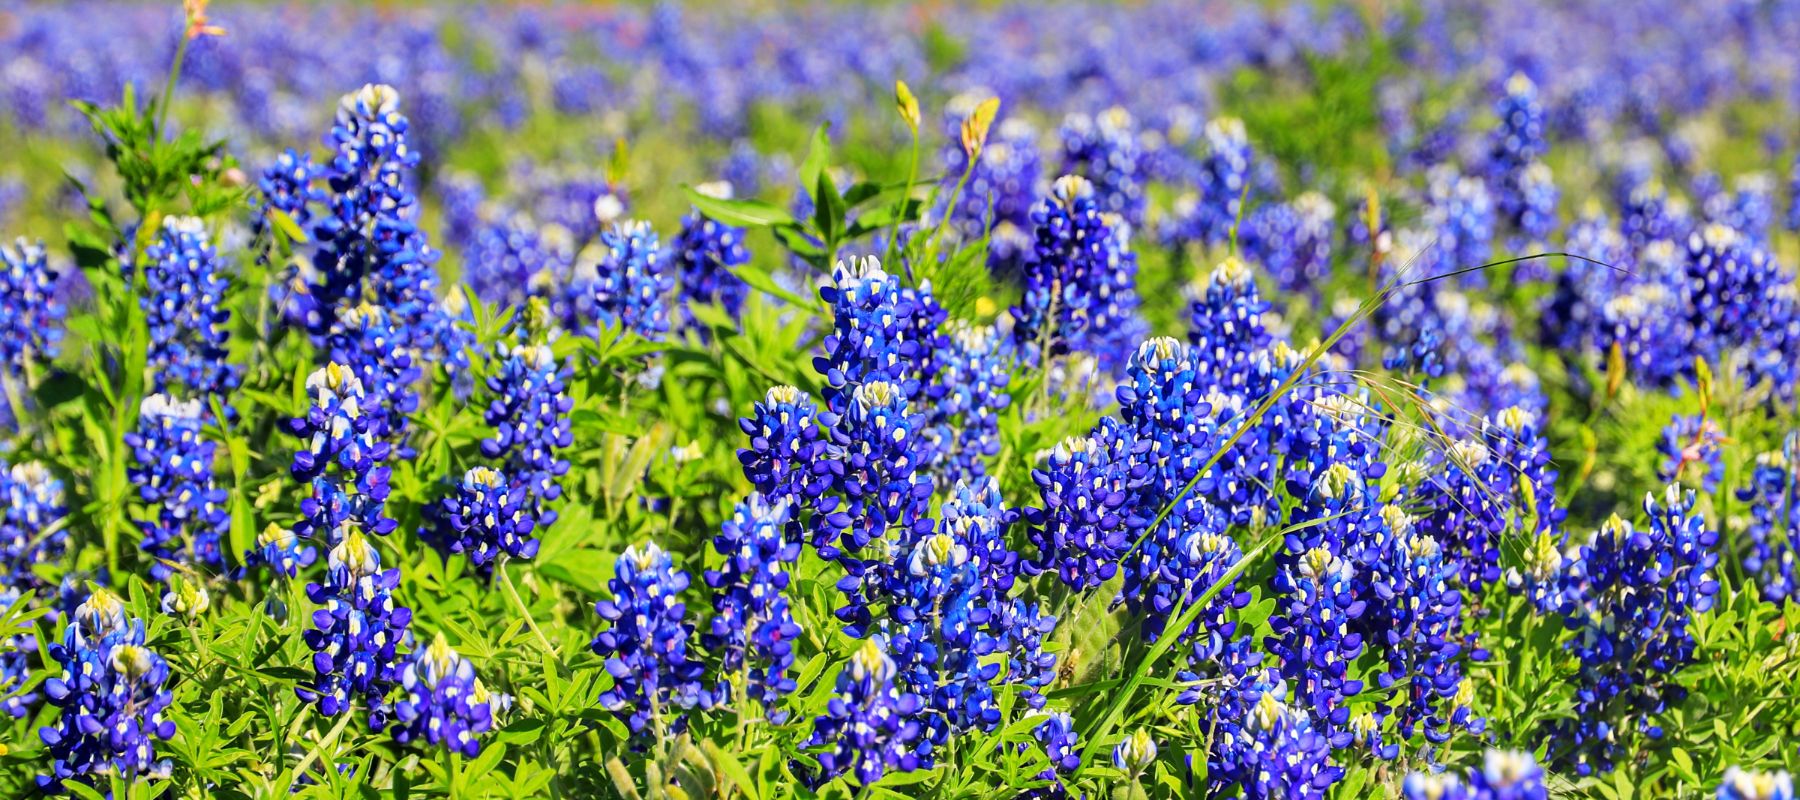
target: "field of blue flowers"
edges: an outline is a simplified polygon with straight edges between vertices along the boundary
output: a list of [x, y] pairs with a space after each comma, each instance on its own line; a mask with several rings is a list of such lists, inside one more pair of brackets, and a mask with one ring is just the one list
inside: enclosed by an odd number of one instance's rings
[[1800, 285], [1800, 2], [1785, 0], [1225, 2], [687, 6], [0, 2], [0, 766], [0, 795], [135, 798], [421, 797], [780, 798], [1695, 798], [1791, 800], [1800, 756]]

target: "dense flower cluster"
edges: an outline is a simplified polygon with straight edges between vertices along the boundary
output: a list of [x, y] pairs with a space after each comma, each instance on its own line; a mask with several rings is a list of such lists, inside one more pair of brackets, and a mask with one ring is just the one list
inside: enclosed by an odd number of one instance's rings
[[670, 328], [668, 298], [677, 278], [669, 273], [666, 255], [656, 234], [647, 222], [634, 220], [618, 223], [600, 235], [605, 254], [599, 266], [593, 289], [597, 321], [603, 325], [619, 325], [624, 329], [653, 339], [661, 338]]
[[312, 615], [313, 626], [302, 635], [312, 654], [313, 679], [295, 690], [303, 701], [316, 704], [321, 715], [332, 716], [348, 712], [361, 702], [371, 729], [382, 730], [394, 714], [388, 695], [402, 677], [404, 663], [397, 653], [413, 617], [411, 610], [394, 602], [393, 593], [400, 581], [400, 569], [382, 569], [380, 554], [354, 521], [346, 523], [338, 542], [329, 552], [326, 581], [307, 585], [307, 598], [319, 608]]
[[[560, 478], [568, 472], [569, 462], [557, 454], [573, 442], [569, 418], [574, 402], [564, 389], [570, 370], [558, 363], [548, 343], [525, 342], [496, 344], [495, 356], [500, 362], [498, 370], [486, 380], [493, 397], [485, 413], [486, 422], [496, 428], [494, 436], [481, 442], [482, 455], [503, 462], [501, 472], [510, 479], [508, 498], [518, 503], [544, 529], [555, 523], [557, 516], [549, 505], [561, 497]], [[515, 531], [519, 557], [529, 557], [525, 551], [535, 553], [536, 543], [525, 537], [529, 530]]]
[[387, 443], [377, 438], [374, 427], [375, 414], [364, 412], [366, 397], [362, 383], [349, 367], [333, 362], [309, 375], [304, 386], [311, 403], [305, 415], [289, 421], [290, 432], [301, 442], [290, 469], [294, 478], [308, 483], [312, 493], [301, 502], [302, 520], [294, 532], [309, 541], [323, 538], [329, 549], [345, 524], [352, 522], [377, 535], [387, 535], [397, 524], [385, 515], [384, 505], [389, 491], [389, 468], [383, 464], [391, 453]]
[[[399, 93], [388, 85], [370, 84], [341, 97], [332, 129], [324, 139], [332, 154], [329, 162], [311, 170], [287, 155], [270, 171], [281, 170], [281, 179], [265, 181], [263, 203], [293, 216], [312, 218], [313, 251], [280, 287], [282, 307], [288, 318], [321, 339], [369, 323], [368, 306], [381, 310], [378, 352], [365, 353], [369, 363], [354, 363], [360, 373], [378, 370], [388, 374], [379, 384], [405, 385], [417, 380], [410, 363], [425, 353], [439, 354], [444, 367], [453, 374], [466, 367], [469, 337], [435, 295], [440, 282], [434, 266], [438, 256], [417, 224], [418, 202], [412, 181], [421, 155], [410, 141], [411, 123], [400, 111]], [[399, 440], [402, 417], [381, 435]], [[343, 358], [342, 344], [333, 344], [334, 358]], [[313, 187], [315, 178], [325, 182], [324, 190]]]
[[1743, 556], [1744, 571], [1757, 586], [1763, 599], [1778, 606], [1790, 598], [1800, 599], [1800, 572], [1797, 568], [1797, 550], [1800, 546], [1800, 433], [1789, 432], [1781, 449], [1758, 454], [1747, 484], [1737, 490], [1738, 500], [1749, 504], [1750, 519], [1748, 525], [1749, 546]]
[[37, 777], [38, 786], [49, 793], [63, 793], [69, 783], [93, 784], [108, 774], [119, 774], [129, 779], [168, 774], [169, 764], [156, 758], [155, 741], [172, 738], [176, 724], [161, 715], [173, 700], [165, 684], [170, 676], [167, 661], [147, 647], [144, 621], [128, 617], [121, 597], [103, 588], [95, 590], [68, 619], [62, 641], [49, 647], [50, 656], [61, 668], [61, 675], [44, 683], [44, 696], [57, 710], [54, 723], [38, 730], [50, 757], [50, 772]]
[[[732, 270], [749, 262], [750, 255], [744, 240], [745, 230], [712, 220], [696, 210], [683, 218], [681, 229], [672, 243], [671, 254], [678, 271], [681, 307], [692, 323], [691, 313], [685, 310], [693, 303], [718, 303], [730, 316], [737, 317], [749, 294], [749, 287]], [[710, 197], [731, 199], [732, 184], [725, 182], [700, 184], [695, 190]]]
[[909, 771], [929, 766], [929, 758], [921, 757], [914, 747], [924, 732], [915, 717], [925, 704], [919, 696], [896, 688], [897, 667], [877, 637], [865, 642], [838, 676], [836, 689], [823, 714], [817, 718], [811, 743], [832, 745], [832, 749], [818, 755], [823, 778], [853, 772], [859, 783], [866, 785], [880, 779], [888, 770]]
[[445, 553], [465, 553], [478, 568], [490, 568], [495, 557], [502, 553], [521, 559], [529, 559], [536, 555], [538, 541], [532, 536], [536, 522], [526, 504], [527, 498], [523, 486], [510, 481], [504, 474], [487, 467], [475, 467], [468, 470], [451, 495], [443, 499], [434, 516], [438, 524], [427, 528], [420, 533]]
[[1138, 123], [1124, 107], [1112, 107], [1096, 115], [1071, 114], [1064, 119], [1059, 132], [1062, 145], [1063, 174], [1083, 176], [1092, 185], [1096, 212], [1121, 216], [1131, 227], [1144, 225], [1147, 200], [1145, 193], [1144, 154], [1139, 141]]
[[600, 601], [595, 609], [606, 625], [590, 646], [604, 661], [614, 684], [600, 694], [599, 703], [629, 725], [634, 744], [641, 746], [657, 738], [686, 729], [685, 710], [712, 707], [716, 699], [715, 689], [704, 684], [704, 665], [688, 647], [694, 631], [679, 596], [689, 585], [689, 574], [677, 567], [669, 554], [651, 542], [628, 548], [615, 562], [615, 577], [608, 583], [613, 599]]
[[415, 741], [448, 748], [467, 757], [475, 757], [480, 751], [480, 736], [493, 728], [499, 713], [510, 704], [510, 697], [491, 693], [476, 675], [473, 665], [454, 650], [440, 631], [428, 647], [416, 649], [406, 663], [400, 675], [401, 698], [395, 705], [394, 738], [402, 744]]
[[1024, 296], [1013, 310], [1015, 342], [1020, 349], [1040, 359], [1071, 352], [1093, 353], [1107, 372], [1122, 370], [1144, 326], [1138, 315], [1139, 299], [1136, 290], [1137, 258], [1130, 250], [1128, 223], [1118, 217], [1104, 214], [1093, 184], [1080, 176], [1066, 175], [1056, 181], [1050, 197], [1042, 201], [1031, 214], [1034, 231], [1034, 249], [1024, 266]]
[[150, 333], [149, 363], [157, 392], [181, 390], [190, 395], [224, 401], [240, 380], [237, 368], [225, 362], [230, 313], [224, 306], [224, 295], [228, 285], [218, 253], [209, 241], [204, 223], [196, 217], [164, 216], [161, 227], [144, 251], [144, 291], [139, 302], [146, 315]]
[[1641, 527], [1614, 515], [1583, 546], [1563, 577], [1560, 612], [1574, 636], [1568, 646], [1580, 661], [1576, 716], [1559, 727], [1554, 753], [1582, 774], [1610, 769], [1629, 733], [1659, 738], [1662, 732], [1656, 717], [1686, 692], [1668, 676], [1692, 659], [1695, 646], [1689, 627], [1694, 616], [1711, 609], [1719, 586], [1711, 572], [1718, 559], [1718, 535], [1694, 509], [1694, 494], [1671, 485], [1660, 502], [1651, 494], [1643, 500], [1647, 522]]
[[1287, 685], [1268, 674], [1230, 691], [1213, 718], [1215, 741], [1209, 753], [1209, 782], [1216, 787], [1240, 787], [1247, 798], [1274, 800], [1281, 798], [1324, 800], [1331, 785], [1342, 777], [1343, 770], [1328, 763], [1331, 746], [1325, 735], [1315, 729], [1306, 711], [1289, 704]]
[[753, 494], [737, 506], [732, 518], [726, 521], [712, 545], [726, 560], [722, 569], [706, 571], [703, 578], [713, 592], [714, 617], [702, 643], [721, 658], [721, 672], [743, 681], [736, 696], [756, 698], [772, 721], [781, 722], [786, 716], [777, 707], [780, 698], [797, 688], [794, 679], [787, 674], [794, 661], [793, 644], [801, 632], [785, 595], [794, 563], [799, 560], [801, 543], [788, 537], [789, 500], [768, 501], [761, 494]]
[[49, 588], [34, 570], [37, 566], [58, 560], [68, 547], [69, 535], [64, 517], [68, 514], [63, 483], [44, 463], [33, 461], [7, 466], [0, 460], [0, 499], [5, 501], [4, 510], [0, 510], [0, 569], [4, 569], [3, 581], [6, 589], [17, 591], [41, 590]]
[[[0, 244], [0, 369], [8, 382], [15, 381], [30, 365], [53, 357], [62, 334], [62, 321], [68, 310], [56, 295], [57, 272], [49, 269], [46, 250], [40, 245], [21, 238], [10, 245]], [[9, 394], [4, 399], [9, 409], [15, 398]], [[23, 409], [10, 409], [15, 418], [23, 413]]]
[[150, 514], [138, 523], [143, 534], [142, 549], [154, 559], [149, 572], [157, 580], [168, 580], [172, 563], [190, 565], [214, 573], [224, 568], [222, 545], [229, 523], [226, 491], [215, 484], [212, 470], [217, 444], [202, 437], [202, 410], [198, 400], [181, 401], [159, 393], [146, 398], [141, 405], [138, 431], [126, 434], [125, 444], [132, 449], [134, 464], [127, 473]]
[[1410, 773], [1402, 783], [1402, 794], [1405, 800], [1548, 800], [1549, 795], [1543, 770], [1529, 753], [1509, 751], [1489, 750], [1484, 756], [1483, 766], [1478, 770], [1470, 770], [1465, 778], [1453, 773]]
[[1175, 205], [1175, 228], [1168, 237], [1178, 242], [1192, 241], [1211, 246], [1221, 245], [1237, 234], [1251, 177], [1252, 150], [1242, 120], [1221, 116], [1207, 122], [1202, 133], [1206, 151], [1199, 163], [1197, 193], [1182, 197]]

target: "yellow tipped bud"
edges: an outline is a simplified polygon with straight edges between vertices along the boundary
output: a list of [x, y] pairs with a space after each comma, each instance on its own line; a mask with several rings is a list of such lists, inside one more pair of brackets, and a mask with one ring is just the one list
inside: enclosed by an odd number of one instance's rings
[[901, 117], [916, 135], [921, 123], [921, 114], [918, 101], [906, 83], [902, 80], [896, 80], [895, 87], [896, 106]]
[[999, 99], [989, 98], [978, 105], [964, 121], [961, 130], [961, 143], [965, 153], [972, 161], [979, 157], [999, 109]]

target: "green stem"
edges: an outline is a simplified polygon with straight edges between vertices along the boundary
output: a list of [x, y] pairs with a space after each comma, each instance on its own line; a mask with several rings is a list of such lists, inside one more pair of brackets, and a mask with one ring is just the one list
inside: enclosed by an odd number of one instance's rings
[[324, 749], [332, 745], [342, 733], [355, 713], [355, 706], [351, 705], [342, 712], [338, 721], [322, 740], [308, 752], [294, 769], [293, 774], [296, 780], [305, 773], [314, 761], [320, 758]]
[[[916, 181], [921, 142], [918, 130], [915, 126], [912, 130], [912, 146], [906, 185], [898, 202], [898, 206], [891, 222], [886, 250], [883, 261], [884, 264], [892, 265], [898, 240], [898, 232], [907, 202], [911, 199], [912, 190]], [[910, 262], [906, 266], [909, 282], [912, 278]]]
[[156, 129], [157, 137], [152, 144], [160, 142], [165, 128], [168, 111], [171, 104], [176, 86], [179, 80], [186, 51], [190, 40], [185, 29], [172, 62], [163, 92], [157, 108], [157, 124]]
[[[922, 249], [923, 257], [922, 261], [928, 262], [935, 261], [935, 247], [938, 236], [946, 225], [951, 213], [947, 211], [932, 228]], [[963, 174], [959, 179], [945, 207], [947, 209], [954, 209], [978, 161], [980, 155], [979, 151], [971, 156]]]
[[560, 662], [560, 656], [557, 650], [540, 628], [511, 581], [505, 570], [508, 558], [504, 553], [498, 560], [496, 566], [496, 571], [507, 594], [517, 609], [522, 615], [528, 627], [535, 635], [547, 653]]

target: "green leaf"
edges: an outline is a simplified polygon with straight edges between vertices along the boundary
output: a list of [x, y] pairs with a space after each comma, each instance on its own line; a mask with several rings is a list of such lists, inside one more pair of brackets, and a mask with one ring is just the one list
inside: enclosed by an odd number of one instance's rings
[[751, 800], [760, 800], [757, 784], [748, 771], [735, 757], [721, 748], [712, 740], [702, 741], [701, 747], [713, 765], [730, 779], [731, 783], [738, 787]]
[[783, 209], [763, 201], [747, 199], [731, 200], [710, 197], [688, 187], [684, 189], [691, 204], [704, 215], [723, 224], [746, 228], [762, 228], [774, 226], [792, 226], [797, 224], [793, 216]]
[[279, 209], [269, 209], [269, 218], [274, 222], [275, 228], [288, 238], [291, 243], [297, 244], [306, 243], [310, 239], [289, 214]]
[[798, 170], [800, 185], [811, 191], [819, 185], [821, 175], [825, 173], [831, 157], [831, 145], [829, 135], [830, 123], [826, 122], [819, 125], [814, 131], [809, 141], [809, 148]]

